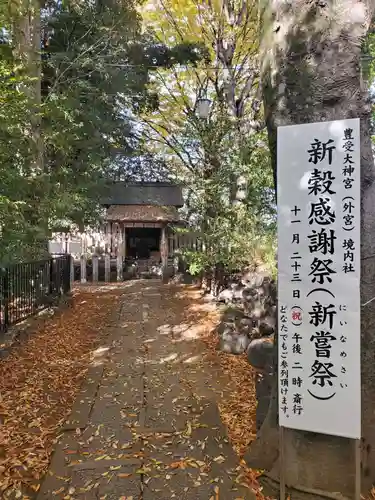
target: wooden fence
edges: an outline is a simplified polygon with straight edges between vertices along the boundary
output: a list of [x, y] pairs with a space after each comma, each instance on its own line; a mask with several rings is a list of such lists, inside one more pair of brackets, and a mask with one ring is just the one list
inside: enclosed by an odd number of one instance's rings
[[188, 249], [188, 250], [203, 251], [203, 242], [199, 235], [195, 232], [183, 233], [179, 233], [177, 232], [168, 236], [168, 253], [169, 257], [173, 257], [179, 250]]
[[[57, 234], [49, 242], [49, 252], [54, 255], [69, 254], [76, 260], [80, 259], [83, 254], [87, 257], [96, 255], [101, 256], [108, 255], [113, 258], [117, 258], [118, 254], [117, 249], [121, 247], [123, 242], [121, 234], [111, 235], [101, 232], [96, 233], [83, 233], [75, 236], [71, 236], [63, 233]], [[202, 241], [198, 234], [194, 232], [185, 233], [179, 232], [168, 234], [168, 257], [173, 258], [179, 250], [187, 249], [198, 251], [202, 251], [203, 247]], [[115, 250], [111, 255], [111, 248]]]
[[[79, 266], [72, 264], [71, 275], [72, 281], [79, 281], [84, 284], [91, 280], [94, 284], [100, 281], [108, 282], [115, 281], [123, 281], [126, 277], [124, 274], [124, 262], [123, 257], [119, 255], [116, 259], [111, 259], [110, 254], [106, 254], [102, 257], [94, 255], [89, 259], [84, 255], [80, 256]], [[113, 274], [115, 274], [115, 280], [113, 279]], [[77, 269], [79, 273], [77, 277]]]
[[[153, 273], [162, 276], [166, 273], [176, 272], [179, 266], [179, 253], [185, 249], [196, 251], [202, 251], [203, 245], [197, 233], [183, 233], [177, 232], [168, 235], [168, 257], [161, 262], [153, 262], [152, 259], [135, 261], [126, 258], [121, 252], [109, 253], [109, 247], [108, 240], [105, 234], [97, 234], [92, 237], [82, 234], [80, 238], [70, 239], [60, 236], [50, 242], [50, 253], [57, 255], [68, 253], [72, 254], [71, 267], [71, 281], [80, 282], [84, 284], [90, 282], [107, 282], [121, 281], [134, 278], [148, 273], [148, 270], [153, 269]], [[121, 248], [122, 239], [118, 239], [115, 248]]]

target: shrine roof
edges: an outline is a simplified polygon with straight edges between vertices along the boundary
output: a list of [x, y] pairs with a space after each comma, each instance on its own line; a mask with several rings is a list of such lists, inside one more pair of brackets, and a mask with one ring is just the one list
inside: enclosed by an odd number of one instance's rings
[[176, 207], [180, 208], [184, 205], [181, 187], [175, 184], [159, 182], [125, 184], [124, 182], [116, 182], [109, 185], [106, 191], [106, 195], [102, 197], [101, 204], [105, 206], [116, 205], [134, 206], [138, 205], [149, 206], [163, 206]]
[[180, 220], [176, 206], [136, 205], [112, 205], [107, 208], [106, 220], [113, 222], [177, 222]]

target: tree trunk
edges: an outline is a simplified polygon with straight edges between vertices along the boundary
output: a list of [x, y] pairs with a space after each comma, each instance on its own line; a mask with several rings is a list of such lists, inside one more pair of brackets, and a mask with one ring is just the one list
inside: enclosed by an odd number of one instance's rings
[[32, 39], [30, 68], [30, 72], [33, 79], [33, 99], [35, 107], [35, 115], [33, 116], [32, 129], [32, 133], [35, 151], [35, 169], [40, 172], [44, 172], [44, 146], [41, 131], [41, 106], [42, 102], [41, 93], [42, 71], [41, 52], [41, 9], [39, 0], [34, 0], [33, 4], [32, 13], [31, 31]]
[[11, 7], [14, 9], [14, 22], [13, 26], [14, 46], [14, 52], [15, 58], [21, 65], [21, 69], [30, 79], [22, 88], [29, 99], [32, 109], [31, 126], [32, 154], [33, 158], [32, 175], [43, 173], [43, 142], [40, 129], [41, 127], [41, 55], [41, 9], [39, 0], [20, 0]]
[[[268, 22], [269, 32], [265, 39], [265, 65], [263, 75], [263, 88], [268, 129], [276, 179], [276, 126], [359, 117], [361, 121], [362, 244], [361, 249], [361, 270], [363, 278], [361, 288], [362, 304], [369, 304], [362, 307], [362, 490], [368, 490], [375, 481], [375, 367], [375, 301], [368, 303], [375, 295], [375, 175], [370, 136], [370, 108], [367, 93], [362, 89], [360, 73], [361, 44], [366, 34], [375, 10], [375, 0], [362, 1], [358, 0], [281, 0], [273, 2], [269, 10], [270, 18]], [[297, 431], [287, 429], [285, 435], [285, 456], [286, 484], [297, 491], [305, 491], [318, 495], [339, 496], [337, 492], [353, 499], [354, 493], [354, 443], [346, 439]], [[258, 438], [245, 456], [250, 466], [268, 469], [268, 476], [277, 481], [279, 476], [276, 389], [268, 413]]]
[[13, 25], [14, 55], [19, 67], [20, 74], [29, 77], [22, 85], [22, 89], [27, 97], [31, 111], [30, 126], [30, 138], [31, 160], [29, 168], [30, 177], [28, 207], [25, 211], [25, 216], [29, 223], [31, 229], [30, 234], [30, 243], [33, 249], [33, 254], [38, 257], [48, 254], [48, 221], [46, 212], [42, 204], [43, 199], [49, 201], [49, 184], [48, 173], [45, 168], [44, 161], [44, 143], [41, 129], [42, 125], [41, 116], [42, 112], [41, 85], [42, 76], [41, 67], [41, 6], [44, 2], [40, 0], [18, 0], [11, 5], [11, 11], [14, 21]]

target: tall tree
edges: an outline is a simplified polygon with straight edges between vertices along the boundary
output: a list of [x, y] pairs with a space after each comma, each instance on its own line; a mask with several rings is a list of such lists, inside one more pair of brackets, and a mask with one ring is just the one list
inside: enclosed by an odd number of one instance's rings
[[[181, 41], [198, 41], [206, 46], [210, 59], [191, 72], [180, 71], [174, 75], [176, 86], [172, 88], [168, 79], [164, 80], [168, 85], [170, 95], [174, 98], [169, 100], [174, 109], [178, 103], [176, 97], [183, 93], [183, 105], [185, 114], [195, 109], [195, 99], [209, 97], [229, 116], [238, 132], [233, 135], [234, 147], [239, 147], [246, 135], [252, 134], [261, 127], [259, 84], [259, 56], [258, 31], [259, 27], [258, 2], [254, 0], [240, 0], [236, 1], [218, 0], [211, 2], [200, 2], [196, 0], [189, 0], [183, 3], [172, 0], [159, 0], [154, 4], [147, 3], [145, 9], [145, 17], [159, 39], [164, 41], [172, 37]], [[243, 186], [243, 179], [239, 183], [239, 177], [232, 174], [232, 198], [235, 199], [238, 184]]]
[[[161, 66], [171, 66], [177, 62], [195, 60], [201, 58], [199, 48], [187, 45], [170, 47], [164, 44], [155, 43], [154, 39], [142, 33], [141, 22], [136, 3], [122, 0], [107, 0], [95, 2], [67, 2], [62, 5], [57, 1], [54, 5], [54, 10], [49, 12], [45, 41], [45, 56], [43, 89], [47, 116], [45, 122], [51, 138], [47, 144], [50, 173], [59, 173], [58, 182], [65, 182], [67, 188], [72, 188], [73, 200], [66, 197], [63, 207], [66, 212], [70, 202], [77, 216], [82, 208], [74, 206], [78, 185], [81, 189], [79, 199], [88, 201], [101, 192], [98, 188], [107, 175], [107, 168], [116, 164], [130, 164], [122, 160], [139, 154], [140, 144], [135, 132], [137, 125], [137, 116], [141, 110], [154, 108], [157, 104], [157, 95], [148, 91], [147, 86], [152, 69]], [[66, 215], [74, 215], [71, 209]]]
[[203, 3], [196, 0], [189, 0], [183, 3], [173, 0], [159, 0], [155, 3], [151, 2], [146, 3], [142, 13], [158, 39], [164, 43], [171, 38], [183, 43], [187, 41], [204, 44], [209, 55], [209, 63], [204, 67], [204, 72], [198, 71], [196, 78], [200, 81], [203, 98], [205, 93], [207, 82], [212, 83], [218, 100], [226, 105], [233, 117], [240, 119], [243, 124], [247, 123], [248, 128], [260, 125], [256, 120], [260, 101], [255, 100], [259, 96], [257, 84], [259, 80], [258, 37], [258, 2], [254, 0], [217, 0]]
[[[268, 130], [276, 179], [276, 126], [357, 117], [361, 119], [362, 221], [362, 303], [367, 305], [362, 308], [362, 433], [362, 463], [363, 489], [368, 489], [375, 480], [375, 432], [374, 421], [375, 391], [374, 376], [375, 334], [373, 318], [375, 313], [375, 219], [374, 215], [375, 199], [375, 175], [370, 136], [370, 106], [368, 93], [361, 83], [361, 47], [375, 11], [374, 1], [348, 0], [325, 1], [296, 0], [290, 1], [269, 2], [267, 8], [263, 77], [263, 88]], [[286, 483], [298, 490], [319, 494], [340, 492], [351, 498], [354, 491], [354, 460], [353, 443], [346, 439], [288, 430], [285, 440]], [[277, 480], [280, 468], [278, 457], [277, 404], [275, 396], [272, 401], [267, 418], [257, 439], [247, 455], [248, 463], [255, 467], [267, 469], [270, 478]]]
[[3, 261], [14, 255], [33, 255], [38, 253], [45, 241], [39, 228], [40, 222], [46, 220], [41, 216], [36, 189], [43, 167], [42, 144], [40, 130], [40, 51], [38, 44], [40, 37], [40, 7], [38, 2], [24, 1], [15, 1], [6, 6], [2, 4], [0, 11], [0, 20], [2, 31], [0, 50], [1, 54], [1, 73], [0, 94], [2, 102], [1, 109], [2, 118], [0, 127], [1, 143], [0, 151], [2, 179], [0, 217], [2, 236], [0, 242], [0, 259]]
[[15, 0], [10, 3], [10, 9], [0, 6], [0, 22], [3, 29], [0, 48], [4, 57], [1, 62], [0, 97], [6, 101], [0, 112], [6, 119], [0, 126], [4, 140], [0, 149], [2, 175], [0, 217], [2, 236], [0, 243], [0, 258], [2, 262], [11, 259], [33, 258], [44, 253], [38, 242], [46, 243], [49, 231], [62, 226], [67, 227], [74, 223], [81, 225], [97, 222], [99, 214], [97, 201], [108, 170], [116, 163], [127, 164], [121, 159], [137, 156], [141, 145], [135, 134], [137, 114], [144, 108], [152, 109], [157, 103], [157, 96], [147, 89], [151, 70], [160, 66], [172, 66], [178, 62], [195, 61], [201, 58], [199, 47], [186, 44], [173, 46], [157, 43], [152, 37], [143, 34], [136, 3], [122, 0], [64, 1]]
[[[257, 133], [261, 126], [259, 90], [258, 25], [258, 3], [251, 0], [231, 2], [224, 0], [203, 3], [192, 0], [183, 3], [172, 0], [161, 0], [147, 3], [143, 13], [147, 25], [161, 42], [173, 39], [183, 42], [202, 43], [206, 49], [208, 57], [202, 60], [192, 67], [177, 66], [171, 71], [157, 71], [151, 81], [159, 96], [159, 106], [154, 112], [144, 115], [146, 126], [143, 133], [152, 140], [153, 147], [174, 159], [174, 163], [188, 190], [188, 213], [191, 221], [205, 234], [207, 254], [196, 256], [202, 266], [212, 267], [218, 262], [234, 265], [243, 264], [244, 256], [250, 259], [251, 245], [244, 245], [243, 235], [247, 233], [247, 243], [254, 243], [257, 239], [249, 236], [255, 229], [256, 224], [261, 221], [258, 200], [267, 200], [264, 205], [270, 210], [270, 191], [268, 181], [267, 151], [261, 138]], [[212, 101], [206, 117], [199, 117], [200, 104], [205, 97]]]

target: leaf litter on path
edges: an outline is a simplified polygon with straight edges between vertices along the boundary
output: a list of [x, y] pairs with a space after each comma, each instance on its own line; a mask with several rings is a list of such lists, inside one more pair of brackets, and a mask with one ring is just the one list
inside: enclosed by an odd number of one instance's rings
[[38, 492], [42, 478], [48, 467], [55, 442], [62, 424], [66, 421], [85, 375], [94, 351], [98, 345], [110, 318], [116, 309], [118, 300], [122, 292], [119, 288], [99, 294], [92, 290], [78, 290], [74, 293], [71, 306], [47, 320], [39, 331], [34, 333], [22, 344], [14, 348], [10, 355], [0, 363], [0, 420], [1, 424], [0, 443], [0, 497], [5, 498], [9, 495], [23, 497], [20, 491]]
[[[0, 409], [4, 422], [4, 432], [0, 439], [0, 472], [3, 477], [0, 481], [0, 491], [18, 491], [23, 486], [28, 485], [38, 491], [39, 481], [47, 469], [59, 428], [68, 415], [87, 369], [92, 351], [100, 338], [102, 330], [116, 305], [116, 299], [122, 293], [114, 288], [110, 293], [95, 293], [101, 288], [91, 288], [76, 294], [73, 308], [46, 323], [45, 328], [35, 335], [0, 366], [0, 390], [2, 395]], [[255, 399], [252, 370], [243, 357], [236, 358], [218, 354], [216, 348], [217, 340], [211, 332], [218, 321], [217, 313], [199, 311], [202, 304], [197, 290], [185, 288], [180, 291], [189, 307], [185, 309], [188, 319], [199, 326], [200, 338], [205, 341], [208, 348], [205, 354], [205, 362], [217, 364], [227, 375], [228, 385], [219, 402], [222, 420], [226, 423], [230, 439], [239, 456], [254, 436], [255, 414]], [[256, 492], [258, 498], [264, 498], [257, 482], [257, 474], [242, 463], [237, 469], [237, 483], [245, 485]], [[184, 460], [173, 460], [164, 466], [171, 471], [197, 466], [201, 475], [205, 474], [206, 464], [185, 458]], [[157, 311], [163, 314], [175, 314], [174, 307], [178, 302], [178, 292], [171, 290], [170, 305], [174, 304], [170, 311]], [[192, 429], [187, 426], [182, 439], [190, 440]], [[220, 486], [216, 486], [214, 500], [219, 497]], [[225, 457], [218, 455], [216, 462], [221, 463]], [[198, 488], [202, 483], [198, 481], [194, 486]]]
[[193, 287], [180, 288], [180, 295], [189, 297], [191, 302], [190, 309], [191, 315], [196, 314], [201, 310], [207, 311], [205, 315], [204, 327], [201, 331], [200, 338], [207, 346], [205, 361], [217, 367], [225, 376], [226, 386], [221, 388], [218, 404], [221, 418], [227, 429], [228, 437], [240, 460], [240, 464], [237, 469], [237, 483], [247, 487], [255, 493], [258, 499], [265, 499], [258, 479], [262, 472], [248, 468], [242, 457], [256, 436], [256, 408], [257, 404], [255, 390], [255, 372], [248, 362], [245, 355], [228, 355], [217, 350], [218, 340], [216, 328], [220, 320], [220, 314], [216, 308], [207, 306], [207, 302], [203, 301], [201, 292]]

